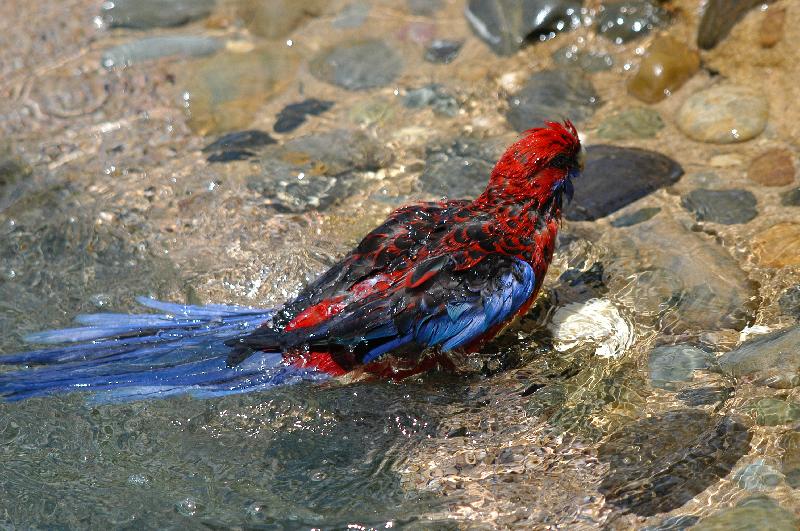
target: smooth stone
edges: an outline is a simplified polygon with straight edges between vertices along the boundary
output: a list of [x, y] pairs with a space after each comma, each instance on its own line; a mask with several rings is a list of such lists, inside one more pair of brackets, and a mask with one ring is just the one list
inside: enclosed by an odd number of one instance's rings
[[257, 156], [254, 152], [243, 150], [237, 150], [229, 150], [214, 153], [208, 156], [206, 160], [210, 163], [225, 163], [235, 161], [249, 160]]
[[329, 110], [335, 104], [331, 101], [319, 100], [314, 98], [310, 98], [301, 102], [290, 104], [283, 108], [277, 116], [273, 129], [276, 133], [286, 133], [294, 130], [305, 122], [307, 116], [317, 116]]
[[579, 68], [588, 73], [593, 73], [610, 70], [613, 66], [614, 62], [612, 57], [608, 54], [594, 51], [580, 50], [576, 45], [567, 45], [555, 51], [552, 55], [554, 63], [561, 66], [574, 66]]
[[772, 6], [766, 12], [759, 28], [759, 43], [762, 48], [772, 48], [783, 39], [786, 15], [786, 11], [785, 7], [780, 7]]
[[664, 519], [660, 524], [653, 526], [649, 526], [643, 527], [641, 531], [683, 531], [690, 528], [699, 521], [699, 517], [691, 515], [678, 515]]
[[649, 0], [629, 0], [625, 1], [603, 2], [597, 17], [597, 33], [617, 44], [622, 44], [645, 35], [655, 27], [665, 24], [668, 19], [668, 13]]
[[662, 210], [658, 207], [650, 207], [646, 208], [643, 208], [627, 214], [622, 215], [611, 221], [611, 225], [617, 228], [628, 227], [647, 221], [656, 215]]
[[793, 488], [800, 488], [800, 432], [796, 429], [783, 435], [779, 442], [779, 447], [783, 449], [782, 466], [782, 471], [786, 478], [787, 483]]
[[451, 117], [458, 115], [459, 107], [457, 100], [453, 96], [446, 92], [442, 86], [437, 84], [432, 84], [420, 88], [407, 91], [403, 99], [404, 106], [408, 108], [418, 108], [430, 106], [436, 114]]
[[617, 358], [623, 355], [633, 342], [634, 333], [630, 323], [621, 315], [616, 305], [607, 299], [595, 298], [580, 302], [573, 302], [559, 307], [553, 315], [548, 327], [553, 338], [553, 346], [557, 351], [564, 352], [577, 347], [582, 350], [590, 349], [592, 355], [603, 358]]
[[800, 332], [800, 325], [757, 336], [746, 341], [735, 349], [724, 354], [718, 358], [717, 362], [721, 370], [726, 374], [735, 378], [746, 378], [772, 387], [785, 388], [794, 387], [800, 385]]
[[206, 17], [215, 6], [215, 0], [115, 0], [111, 2], [104, 2], [101, 12], [101, 19], [110, 27], [123, 27], [139, 29], [145, 29], [159, 27], [172, 27], [181, 25], [200, 18]]
[[763, 426], [777, 426], [782, 425], [800, 420], [800, 406], [779, 399], [771, 398], [762, 398], [748, 403], [744, 409], [754, 415], [756, 424]]
[[281, 48], [276, 51], [259, 50], [245, 54], [221, 53], [207, 59], [187, 64], [188, 73], [184, 82], [188, 96], [187, 102], [188, 124], [196, 133], [205, 135], [247, 128], [258, 109], [293, 78], [296, 67], [295, 59]]
[[794, 183], [795, 169], [792, 155], [787, 149], [775, 148], [766, 151], [755, 158], [751, 163], [747, 172], [748, 178], [753, 181], [765, 186], [783, 186]]
[[709, 364], [710, 354], [690, 345], [659, 346], [651, 350], [648, 359], [649, 374], [652, 387], [671, 390], [676, 388], [675, 383], [688, 381], [692, 380], [694, 370], [707, 368]]
[[238, 17], [243, 21], [246, 28], [255, 35], [269, 39], [277, 39], [285, 37], [298, 27], [307, 19], [322, 14], [326, 3], [322, 0], [237, 0], [236, 4]]
[[665, 125], [657, 110], [643, 107], [634, 107], [614, 114], [604, 120], [598, 127], [597, 135], [601, 138], [614, 141], [649, 138], [653, 138]]
[[422, 16], [431, 16], [442, 8], [442, 0], [407, 0], [406, 3], [410, 12], [415, 15]]
[[605, 145], [596, 145], [587, 147], [585, 169], [576, 180], [573, 201], [565, 209], [565, 217], [570, 220], [583, 221], [595, 220], [606, 216], [661, 188], [674, 184], [684, 172], [678, 163], [662, 154], [638, 148], [627, 148]]
[[335, 27], [344, 29], [347, 28], [356, 28], [361, 26], [366, 20], [369, 14], [371, 7], [369, 4], [361, 1], [346, 5], [335, 18], [331, 24]]
[[775, 225], [757, 235], [754, 239], [753, 248], [758, 263], [763, 266], [777, 268], [800, 265], [800, 224], [788, 222], [783, 222]]
[[640, 62], [638, 70], [627, 82], [627, 89], [629, 93], [638, 99], [647, 103], [656, 103], [664, 99], [682, 86], [699, 70], [700, 64], [699, 54], [680, 41], [668, 36], [663, 36], [653, 41], [648, 48]]
[[363, 90], [387, 85], [395, 79], [402, 69], [402, 60], [397, 52], [388, 46], [384, 41], [372, 39], [360, 41], [344, 43], [323, 51], [316, 55], [310, 62], [311, 73], [318, 79], [348, 90]]
[[705, 5], [705, 9], [701, 18], [698, 29], [697, 43], [700, 48], [708, 50], [716, 46], [721, 40], [725, 38], [736, 23], [750, 10], [765, 3], [765, 0], [709, 0]]
[[700, 521], [696, 526], [692, 527], [692, 531], [747, 531], [761, 529], [768, 529], [772, 531], [795, 531], [800, 523], [791, 512], [784, 509], [773, 500], [767, 498], [754, 500], [742, 500], [737, 507], [724, 509]]
[[545, 121], [550, 121], [568, 119], [575, 123], [580, 123], [593, 115], [600, 103], [598, 94], [589, 78], [574, 69], [561, 69], [557, 70], [545, 70], [533, 74], [518, 93], [508, 98], [509, 108], [506, 116], [513, 128], [520, 132], [543, 125]]
[[207, 159], [208, 162], [217, 163], [221, 163], [240, 160], [245, 160], [254, 157], [255, 153], [251, 150], [277, 143], [269, 134], [259, 130], [247, 130], [226, 134], [222, 136], [202, 149], [203, 153], [211, 153]]
[[489, 46], [497, 55], [512, 55], [528, 41], [547, 38], [558, 32], [572, 29], [580, 25], [580, 11], [583, 4], [582, 0], [469, 0], [465, 11], [465, 15], [474, 33]]
[[800, 188], [796, 188], [787, 192], [782, 196], [781, 201], [782, 206], [800, 206]]
[[381, 96], [377, 96], [371, 99], [361, 99], [354, 104], [348, 111], [348, 118], [354, 123], [368, 126], [383, 123], [389, 121], [397, 112], [395, 98], [389, 99]]
[[800, 285], [796, 285], [784, 291], [779, 298], [779, 306], [782, 313], [792, 316], [800, 320]]
[[425, 51], [424, 59], [429, 63], [448, 64], [455, 60], [459, 53], [463, 45], [463, 41], [438, 39], [432, 41]]
[[783, 480], [783, 475], [774, 467], [766, 463], [765, 459], [757, 459], [752, 463], [748, 464], [733, 474], [732, 480], [737, 483], [740, 488], [753, 492], [760, 492], [774, 489]]
[[698, 92], [689, 97], [678, 111], [677, 122], [679, 129], [692, 139], [702, 142], [726, 144], [746, 141], [759, 135], [764, 129], [768, 120], [769, 107], [765, 98], [744, 87], [728, 85], [721, 85]]
[[150, 60], [173, 56], [192, 57], [211, 55], [223, 47], [223, 43], [215, 38], [195, 36], [165, 36], [146, 38], [115, 46], [105, 51], [101, 57], [101, 64], [106, 68], [123, 67]]
[[498, 155], [495, 151], [488, 148], [485, 143], [470, 139], [457, 139], [451, 144], [428, 148], [426, 155], [425, 167], [419, 179], [417, 187], [420, 191], [437, 197], [460, 198], [473, 198], [478, 196], [485, 188]]
[[758, 215], [756, 207], [757, 202], [755, 197], [750, 191], [737, 189], [723, 190], [697, 189], [690, 192], [682, 198], [681, 204], [685, 208], [694, 213], [697, 221], [706, 221], [728, 225], [747, 223]]

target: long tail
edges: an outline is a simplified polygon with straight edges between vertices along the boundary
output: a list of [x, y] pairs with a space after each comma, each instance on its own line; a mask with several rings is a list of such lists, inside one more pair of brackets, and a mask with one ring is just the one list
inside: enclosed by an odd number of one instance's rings
[[136, 300], [143, 306], [164, 313], [132, 314], [101, 313], [77, 316], [81, 327], [35, 333], [26, 338], [33, 343], [62, 344], [53, 348], [0, 356], [0, 365], [24, 365], [29, 367], [0, 374], [0, 397], [13, 401], [44, 395], [77, 391], [93, 391], [96, 402], [114, 402], [164, 397], [186, 392], [202, 398], [247, 392], [308, 380], [318, 381], [331, 377], [327, 373], [287, 363], [280, 352], [263, 352], [252, 355], [236, 367], [229, 367], [225, 361], [231, 349], [224, 342], [253, 331], [271, 318], [274, 311], [227, 305], [192, 306], [168, 303], [142, 297]]

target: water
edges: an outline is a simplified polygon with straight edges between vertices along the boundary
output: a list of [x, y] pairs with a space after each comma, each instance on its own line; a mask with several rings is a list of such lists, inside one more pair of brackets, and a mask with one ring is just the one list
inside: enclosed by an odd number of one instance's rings
[[[753, 11], [704, 61], [731, 81], [752, 86], [754, 78], [773, 106], [765, 132], [745, 144], [702, 144], [688, 139], [674, 124], [679, 106], [689, 95], [718, 81], [703, 69], [666, 100], [654, 106], [665, 126], [610, 143], [655, 150], [678, 161], [686, 172], [680, 181], [598, 221], [567, 221], [542, 294], [530, 313], [473, 359], [464, 361], [465, 374], [428, 374], [406, 382], [303, 386], [217, 400], [178, 399], [92, 407], [78, 394], [0, 405], [0, 523], [17, 527], [142, 528], [194, 527], [341, 528], [349, 524], [378, 528], [647, 527], [675, 518], [690, 523], [728, 510], [754, 495], [766, 495], [788, 512], [800, 512], [786, 441], [797, 428], [797, 418], [766, 425], [752, 405], [765, 398], [800, 404], [797, 387], [765, 384], [755, 376], [737, 380], [716, 370], [713, 361], [747, 335], [793, 325], [792, 312], [779, 306], [780, 295], [800, 281], [791, 251], [782, 255], [786, 265], [764, 256], [763, 234], [776, 223], [797, 222], [797, 208], [781, 202], [798, 181], [770, 188], [747, 178], [747, 165], [767, 148], [784, 148], [797, 160], [796, 109], [779, 104], [798, 74], [790, 68], [798, 12], [787, 1], [774, 3], [787, 9], [786, 37], [772, 49], [759, 49], [760, 11]], [[551, 55], [565, 45], [614, 59], [590, 75], [603, 104], [579, 126], [587, 144], [604, 143], [601, 124], [615, 113], [644, 105], [627, 94], [624, 83], [653, 34], [621, 45], [602, 39], [588, 25], [500, 58], [470, 32], [460, 3], [335, 2], [299, 13], [290, 1], [277, 19], [284, 28], [247, 27], [235, 1], [219, 1], [210, 15], [176, 28], [109, 29], [95, 23], [99, 2], [75, 0], [55, 6], [10, 0], [0, 24], [0, 171], [0, 215], [0, 353], [19, 350], [25, 333], [67, 324], [81, 312], [132, 310], [137, 294], [190, 303], [278, 304], [327, 267], [398, 204], [435, 197], [425, 187], [457, 184], [450, 174], [420, 186], [427, 161], [444, 171], [469, 161], [465, 174], [517, 137], [505, 119], [505, 98], [519, 90], [531, 73], [555, 66]], [[308, 63], [330, 45], [382, 37], [403, 65], [383, 87], [347, 91], [317, 78]], [[105, 50], [129, 41], [173, 34], [219, 38], [226, 48], [209, 57], [172, 57], [107, 71], [100, 63]], [[756, 197], [757, 217], [739, 224], [700, 223], [681, 200], [697, 188], [748, 190]], [[225, 128], [266, 130], [279, 145], [245, 147], [242, 161], [208, 164], [202, 149]], [[334, 103], [290, 132], [275, 133], [272, 126], [283, 107], [311, 98]], [[675, 1], [677, 16], [665, 31], [685, 42], [693, 42], [697, 21], [694, 2]], [[446, 65], [425, 61], [426, 47], [433, 39], [465, 41], [456, 58]], [[330, 152], [290, 140], [337, 130], [366, 132], [362, 140], [345, 135]], [[412, 108], [403, 105], [407, 91], [438, 84], [433, 104]], [[226, 65], [263, 65], [248, 84], [229, 76]], [[483, 148], [443, 162], [442, 153], [465, 138]], [[671, 344], [691, 346], [662, 359], [652, 357]], [[770, 509], [754, 526], [769, 526]], [[753, 476], [769, 465], [768, 481]]]

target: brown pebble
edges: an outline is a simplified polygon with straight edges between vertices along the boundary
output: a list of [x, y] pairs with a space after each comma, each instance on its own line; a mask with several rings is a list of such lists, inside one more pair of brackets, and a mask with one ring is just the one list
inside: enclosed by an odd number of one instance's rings
[[762, 185], [767, 186], [784, 186], [793, 183], [795, 174], [795, 169], [792, 156], [790, 152], [784, 149], [779, 148], [776, 148], [765, 151], [754, 159], [749, 166], [747, 174], [749, 179]]
[[700, 66], [699, 55], [696, 50], [691, 49], [685, 44], [669, 36], [664, 36], [653, 41], [646, 52], [635, 75], [627, 83], [628, 92], [635, 97], [647, 103], [657, 103], [679, 88], [696, 73]]
[[754, 238], [753, 249], [758, 263], [763, 266], [777, 268], [800, 265], [800, 224], [784, 222], [775, 225], [764, 231]]
[[761, 22], [759, 34], [759, 41], [762, 48], [771, 48], [777, 44], [782, 39], [784, 32], [784, 26], [786, 14], [785, 8], [772, 6], [767, 10]]

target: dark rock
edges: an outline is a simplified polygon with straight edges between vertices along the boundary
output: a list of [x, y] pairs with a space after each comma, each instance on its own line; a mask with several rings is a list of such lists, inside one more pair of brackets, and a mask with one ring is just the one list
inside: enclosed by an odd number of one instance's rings
[[174, 27], [207, 16], [215, 6], [215, 0], [117, 0], [104, 3], [101, 15], [102, 20], [110, 27], [123, 27], [139, 29], [145, 29], [157, 27]]
[[637, 210], [628, 214], [622, 215], [611, 221], [611, 225], [617, 228], [627, 227], [635, 225], [646, 221], [658, 214], [662, 210], [658, 207], [650, 207]]
[[277, 143], [268, 133], [258, 130], [246, 130], [226, 134], [201, 149], [205, 153], [228, 150], [242, 150], [250, 148], [258, 148]]
[[708, 0], [698, 28], [697, 45], [703, 49], [710, 49], [716, 46], [720, 41], [726, 37], [732, 28], [748, 11], [757, 6], [764, 4], [765, 0]]
[[740, 501], [736, 507], [724, 509], [700, 521], [692, 530], [697, 531], [724, 531], [736, 529], [746, 530], [753, 529], [768, 529], [772, 531], [795, 531], [800, 523], [791, 512], [780, 507], [777, 502], [767, 497], [757, 496]]
[[209, 163], [224, 163], [234, 161], [247, 160], [255, 157], [255, 153], [245, 150], [228, 150], [218, 153], [214, 153], [206, 158]]
[[419, 190], [437, 197], [460, 198], [473, 198], [480, 194], [485, 189], [491, 172], [497, 158], [497, 153], [487, 148], [484, 143], [468, 139], [459, 139], [449, 145], [429, 148], [426, 157], [425, 167], [419, 179], [418, 186]]
[[627, 425], [611, 436], [598, 450], [599, 459], [609, 464], [610, 469], [599, 489], [610, 505], [632, 512], [640, 516], [648, 516], [677, 509], [728, 474], [739, 459], [749, 451], [751, 436], [746, 426], [731, 417], [720, 418], [704, 411], [687, 409], [671, 411]]
[[789, 328], [757, 336], [746, 341], [737, 348], [722, 355], [718, 360], [719, 367], [727, 374], [737, 378], [748, 378], [775, 387], [792, 387], [800, 385], [800, 348], [800, 326], [794, 326]]
[[649, 0], [625, 0], [621, 1], [606, 2], [602, 5], [598, 15], [597, 33], [619, 45], [647, 34], [655, 27], [665, 24], [668, 19], [668, 13]]
[[792, 316], [800, 320], [800, 285], [797, 285], [788, 289], [782, 293], [779, 299], [779, 306], [782, 313]]
[[756, 198], [750, 191], [737, 189], [725, 190], [696, 189], [687, 194], [682, 200], [683, 207], [694, 213], [697, 221], [706, 221], [728, 225], [746, 223], [755, 218], [758, 214], [756, 207]]
[[624, 148], [606, 145], [596, 145], [587, 147], [586, 167], [581, 176], [576, 179], [574, 199], [566, 209], [566, 219], [582, 221], [599, 219], [608, 215], [645, 196], [658, 189], [674, 184], [684, 172], [681, 166], [673, 160], [659, 153], [637, 148]]
[[497, 0], [470, 0], [465, 10], [466, 17], [476, 35], [489, 45], [497, 55], [511, 55], [524, 45], [525, 41], [548, 38], [558, 32], [572, 29], [580, 24], [580, 10], [582, 6], [582, 0], [523, 0], [519, 1]]
[[407, 0], [407, 4], [410, 12], [415, 15], [422, 16], [431, 16], [442, 8], [442, 0]]
[[676, 393], [676, 397], [690, 407], [694, 407], [714, 405], [724, 401], [733, 392], [733, 388], [704, 387], [702, 388], [690, 388], [681, 390]]
[[442, 86], [437, 84], [432, 84], [420, 88], [407, 91], [403, 99], [404, 105], [409, 108], [417, 108], [429, 106], [433, 109], [436, 114], [452, 117], [458, 114], [459, 106], [457, 101], [453, 96], [446, 92]]
[[782, 206], [800, 206], [800, 188], [796, 188], [787, 192], [782, 196], [781, 201]]
[[509, 98], [509, 109], [507, 113], [507, 119], [514, 129], [521, 132], [534, 127], [541, 126], [546, 121], [569, 119], [575, 123], [579, 123], [593, 115], [600, 102], [599, 97], [591, 81], [583, 74], [573, 69], [563, 69], [559, 70], [547, 70], [534, 73], [519, 92]]
[[32, 168], [18, 158], [14, 156], [10, 153], [0, 149], [0, 195], [7, 188], [11, 187], [23, 180], [29, 177], [32, 173]]
[[362, 90], [384, 86], [392, 82], [397, 76], [402, 68], [402, 61], [399, 54], [383, 41], [373, 39], [340, 44], [330, 49], [322, 51], [313, 58], [310, 63], [310, 71], [316, 78], [348, 90]]
[[432, 41], [426, 50], [424, 57], [426, 61], [433, 63], [447, 64], [453, 61], [457, 57], [460, 50], [463, 45], [463, 41], [447, 40], [441, 40], [437, 39]]
[[307, 116], [317, 116], [329, 110], [334, 104], [333, 102], [311, 98], [297, 103], [289, 104], [280, 111], [272, 130], [278, 133], [284, 133], [292, 131], [305, 122]]
[[173, 56], [192, 57], [210, 55], [222, 48], [223, 43], [217, 39], [209, 37], [191, 36], [165, 36], [141, 39], [115, 46], [105, 51], [101, 57], [101, 65], [107, 68], [123, 67], [150, 60]]
[[652, 349], [648, 358], [649, 375], [652, 387], [666, 389], [675, 389], [675, 382], [684, 382], [692, 380], [694, 370], [707, 368], [711, 357], [708, 353], [690, 345], [674, 345], [670, 346], [662, 346]]
[[554, 63], [561, 66], [574, 66], [583, 70], [588, 73], [594, 73], [611, 69], [614, 63], [613, 58], [608, 54], [600, 52], [581, 50], [575, 45], [567, 45], [555, 51], [552, 55]]

